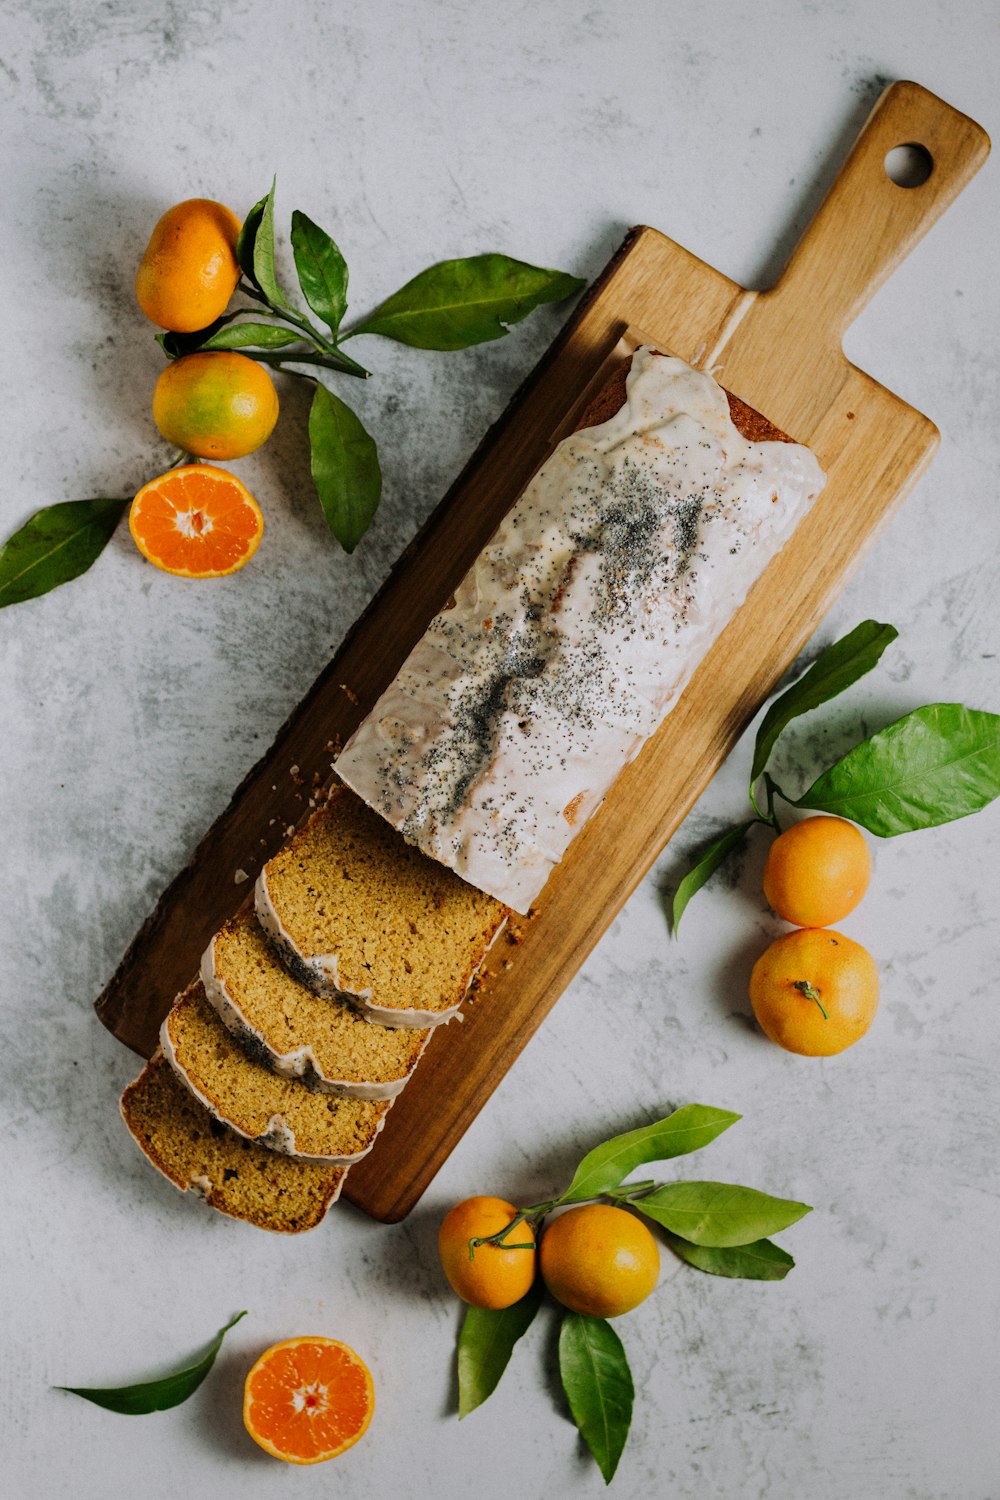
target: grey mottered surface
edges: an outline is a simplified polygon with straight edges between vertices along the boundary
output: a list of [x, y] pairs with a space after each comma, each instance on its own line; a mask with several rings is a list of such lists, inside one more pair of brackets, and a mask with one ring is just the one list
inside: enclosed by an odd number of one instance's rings
[[[436, 1271], [435, 1224], [451, 1201], [482, 1190], [531, 1201], [556, 1188], [594, 1141], [695, 1099], [744, 1114], [715, 1146], [662, 1175], [716, 1177], [803, 1199], [817, 1210], [780, 1238], [799, 1264], [780, 1286], [723, 1281], [668, 1261], [655, 1297], [617, 1324], [634, 1369], [637, 1413], [613, 1493], [755, 1500], [992, 1500], [1000, 1491], [992, 1428], [998, 1377], [995, 1009], [1000, 942], [995, 896], [1000, 811], [877, 847], [873, 892], [843, 928], [879, 958], [884, 1000], [872, 1034], [850, 1054], [819, 1064], [778, 1053], [753, 1029], [744, 995], [751, 960], [779, 928], [759, 897], [760, 844], [692, 902], [678, 943], [668, 937], [661, 896], [696, 846], [740, 812], [751, 745], [742, 741], [404, 1224], [378, 1226], [344, 1202], [302, 1239], [275, 1239], [215, 1216], [152, 1173], [119, 1122], [116, 1098], [139, 1064], [95, 1019], [92, 1007], [139, 924], [332, 654], [412, 536], [558, 331], [568, 309], [544, 308], [495, 344], [461, 354], [428, 354], [368, 339], [355, 350], [375, 372], [367, 387], [338, 385], [380, 442], [386, 490], [375, 529], [349, 559], [326, 539], [304, 456], [307, 394], [282, 383], [283, 416], [271, 445], [237, 466], [267, 514], [263, 547], [242, 575], [198, 586], [155, 573], [120, 532], [92, 572], [54, 594], [0, 613], [0, 780], [4, 793], [0, 1095], [6, 1151], [0, 1289], [6, 1355], [0, 1380], [1, 1491], [33, 1500], [271, 1496], [286, 1476], [244, 1437], [239, 1411], [243, 1374], [264, 1345], [300, 1332], [324, 1332], [357, 1346], [376, 1374], [377, 1416], [365, 1440], [335, 1465], [294, 1476], [302, 1495], [399, 1491], [446, 1500], [526, 1494], [606, 1492], [557, 1396], [550, 1312], [525, 1338], [495, 1396], [459, 1426], [452, 1370], [458, 1311]], [[996, 15], [983, 0], [961, 8], [765, 1], [722, 8], [597, 4], [494, 8], [383, 0], [350, 10], [321, 4], [171, 7], [4, 2], [0, 122], [8, 152], [4, 223], [4, 537], [41, 505], [78, 496], [126, 494], [170, 460], [148, 417], [160, 354], [132, 299], [131, 279], [152, 223], [173, 200], [206, 194], [244, 211], [277, 173], [279, 225], [299, 206], [335, 235], [351, 266], [351, 303], [359, 314], [431, 261], [493, 248], [593, 277], [634, 222], [651, 223], [744, 286], [771, 283], [885, 81], [913, 77], [995, 132]], [[901, 630], [878, 672], [791, 735], [780, 761], [786, 782], [801, 786], [864, 731], [937, 697], [1000, 711], [998, 612], [996, 175], [989, 164], [852, 327], [847, 354], [942, 429], [941, 452], [818, 630], [809, 654], [869, 615]], [[202, 1389], [178, 1410], [130, 1422], [49, 1388], [149, 1378], [198, 1355], [218, 1326], [247, 1306]]]

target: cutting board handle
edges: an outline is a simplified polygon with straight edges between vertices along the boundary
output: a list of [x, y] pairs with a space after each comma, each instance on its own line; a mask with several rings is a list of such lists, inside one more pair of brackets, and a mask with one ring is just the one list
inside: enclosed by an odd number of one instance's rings
[[[798, 245], [775, 288], [758, 296], [758, 316], [773, 313], [781, 326], [798, 310], [819, 341], [835, 341], [838, 351], [846, 329], [873, 294], [956, 197], [986, 159], [990, 149], [989, 137], [979, 125], [915, 82], [898, 81], [882, 94], [843, 166]], [[921, 186], [903, 187], [889, 177], [885, 158], [899, 146], [918, 146], [930, 159], [931, 171]]]

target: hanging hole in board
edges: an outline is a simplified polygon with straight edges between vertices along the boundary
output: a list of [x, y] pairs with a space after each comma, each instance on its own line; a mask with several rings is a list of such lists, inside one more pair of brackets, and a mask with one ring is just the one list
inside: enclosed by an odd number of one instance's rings
[[917, 143], [904, 143], [890, 150], [885, 157], [884, 165], [887, 176], [897, 186], [908, 189], [920, 187], [930, 178], [934, 164], [933, 159], [928, 149]]

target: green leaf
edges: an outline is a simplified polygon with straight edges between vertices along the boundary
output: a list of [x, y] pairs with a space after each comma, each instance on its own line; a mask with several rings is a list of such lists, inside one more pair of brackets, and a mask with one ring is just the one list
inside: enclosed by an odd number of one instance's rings
[[236, 254], [238, 263], [242, 271], [255, 286], [259, 286], [255, 272], [254, 260], [256, 239], [268, 200], [266, 195], [250, 209], [243, 222], [237, 239]]
[[697, 1245], [713, 1247], [744, 1246], [786, 1228], [812, 1210], [801, 1202], [776, 1198], [753, 1189], [724, 1183], [702, 1181], [669, 1183], [632, 1202], [632, 1207], [672, 1232]]
[[347, 552], [352, 552], [368, 527], [378, 505], [381, 489], [381, 476], [376, 445], [354, 412], [340, 399], [321, 385], [317, 385], [309, 416], [309, 431], [312, 475], [330, 530]]
[[744, 841], [749, 830], [757, 820], [751, 819], [729, 829], [702, 849], [694, 865], [686, 872], [675, 892], [672, 905], [672, 926], [676, 936], [679, 923], [688, 903], [695, 893], [702, 888], [731, 852]]
[[275, 263], [274, 225], [273, 220], [276, 179], [273, 179], [269, 193], [263, 201], [262, 210], [253, 245], [253, 280], [273, 307], [291, 307], [276, 278]]
[[540, 304], [569, 297], [585, 284], [582, 280], [566, 273], [535, 267], [496, 252], [442, 262], [419, 274], [377, 308], [349, 335], [379, 334], [414, 347], [439, 350], [455, 350], [503, 337], [508, 325], [519, 321]]
[[0, 548], [0, 608], [33, 599], [79, 576], [90, 568], [104, 549], [124, 512], [131, 503], [130, 499], [95, 498], [58, 503], [38, 511]]
[[866, 619], [845, 637], [823, 650], [806, 672], [770, 706], [758, 730], [749, 785], [754, 785], [764, 770], [777, 739], [792, 720], [820, 706], [845, 690], [875, 667], [888, 645], [897, 638], [898, 632], [893, 626]]
[[622, 1342], [607, 1321], [568, 1312], [563, 1317], [559, 1338], [560, 1375], [574, 1421], [598, 1464], [606, 1483], [611, 1482], [626, 1442], [631, 1421], [634, 1393], [632, 1377]]
[[291, 240], [296, 268], [303, 294], [311, 310], [326, 322], [333, 333], [337, 332], [347, 307], [348, 266], [334, 240], [303, 213], [295, 210], [291, 222]]
[[303, 341], [303, 335], [294, 329], [278, 325], [250, 322], [238, 324], [222, 329], [206, 338], [199, 347], [203, 351], [252, 348], [272, 349]]
[[536, 1279], [528, 1293], [510, 1307], [500, 1310], [484, 1309], [470, 1306], [466, 1312], [459, 1338], [457, 1358], [459, 1393], [459, 1417], [464, 1417], [485, 1401], [495, 1389], [508, 1364], [515, 1344], [531, 1324], [541, 1302], [544, 1286], [540, 1278]]
[[794, 805], [838, 815], [860, 824], [878, 837], [888, 837], [944, 823], [979, 811], [1000, 794], [1000, 716], [958, 704], [938, 703], [918, 708], [861, 743], [819, 777]]
[[128, 1415], [142, 1415], [175, 1407], [185, 1401], [198, 1387], [212, 1368], [226, 1333], [247, 1314], [244, 1309], [219, 1331], [205, 1355], [193, 1365], [157, 1380], [116, 1388], [80, 1388], [60, 1386], [56, 1388], [79, 1396], [109, 1410]]
[[794, 1259], [783, 1249], [768, 1239], [760, 1239], [745, 1245], [729, 1247], [708, 1247], [694, 1244], [663, 1228], [662, 1233], [669, 1247], [681, 1259], [704, 1272], [718, 1276], [766, 1281], [782, 1280], [794, 1266]]
[[707, 1145], [740, 1118], [738, 1114], [692, 1103], [655, 1123], [612, 1138], [595, 1148], [583, 1158], [568, 1188], [558, 1201], [569, 1202], [590, 1199], [619, 1186], [634, 1168], [646, 1162], [665, 1160], [689, 1153]]

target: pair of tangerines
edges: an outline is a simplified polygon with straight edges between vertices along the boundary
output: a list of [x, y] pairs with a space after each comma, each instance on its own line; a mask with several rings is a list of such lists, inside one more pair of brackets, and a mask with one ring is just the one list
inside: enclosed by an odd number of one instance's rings
[[[274, 383], [264, 366], [236, 351], [213, 350], [182, 355], [170, 361], [155, 383], [152, 406], [154, 420], [162, 435], [182, 451], [188, 461], [149, 482], [137, 493], [130, 512], [130, 530], [141, 552], [160, 569], [185, 577], [221, 577], [240, 569], [254, 553], [262, 536], [263, 519], [259, 506], [242, 482], [228, 471], [197, 460], [234, 460], [250, 454], [267, 441], [277, 421], [279, 405]], [[203, 331], [225, 312], [241, 276], [236, 250], [241, 223], [224, 204], [205, 199], [190, 199], [170, 208], [156, 224], [135, 279], [139, 307], [152, 322], [171, 333], [185, 334]]]
[[797, 929], [776, 939], [754, 964], [750, 980], [750, 999], [756, 1018], [767, 1035], [790, 1052], [825, 1057], [842, 1051], [866, 1033], [876, 1013], [879, 989], [878, 972], [871, 954], [861, 945], [830, 927], [856, 908], [871, 882], [871, 857], [865, 838], [855, 825], [839, 817], [820, 815], [797, 822], [776, 838], [769, 851], [763, 875], [764, 894], [774, 911]]
[[658, 1282], [660, 1263], [657, 1242], [643, 1221], [626, 1209], [596, 1202], [570, 1207], [549, 1222], [538, 1243], [531, 1223], [517, 1219], [513, 1204], [493, 1196], [475, 1196], [456, 1204], [443, 1219], [438, 1236], [439, 1258], [448, 1281], [459, 1297], [473, 1306], [496, 1310], [506, 1308], [527, 1294], [539, 1271], [548, 1290], [563, 1306], [583, 1315], [611, 1319], [632, 1310], [652, 1292]]

